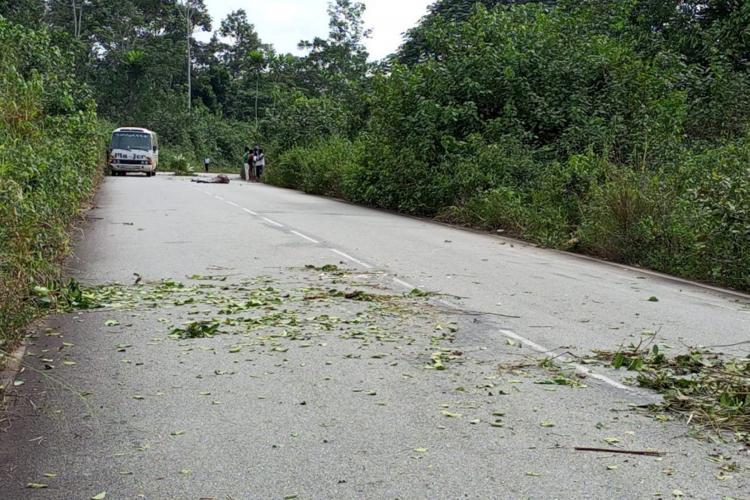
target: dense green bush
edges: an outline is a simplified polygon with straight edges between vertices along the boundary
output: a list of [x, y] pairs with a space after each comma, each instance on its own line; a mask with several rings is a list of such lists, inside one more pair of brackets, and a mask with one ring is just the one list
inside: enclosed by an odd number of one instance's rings
[[[678, 60], [665, 54], [651, 61], [641, 59], [633, 49], [608, 35], [587, 32], [578, 19], [565, 12], [531, 5], [488, 11], [480, 8], [468, 21], [457, 26], [438, 26], [431, 36], [442, 41], [440, 58], [408, 67], [397, 66], [374, 87], [368, 146], [380, 165], [373, 179], [383, 205], [429, 215], [443, 206], [456, 203], [456, 193], [445, 186], [444, 177], [449, 174], [458, 185], [472, 182], [479, 171], [489, 186], [529, 184], [547, 168], [539, 159], [567, 161], [568, 156], [592, 151], [616, 163], [647, 167], [665, 160], [678, 149], [686, 110], [686, 94], [678, 88]], [[456, 164], [479, 163], [478, 169], [456, 168]], [[460, 178], [467, 173], [472, 179]]]
[[[646, 264], [650, 261], [655, 263], [661, 261], [663, 257], [661, 250], [667, 250], [667, 241], [671, 228], [671, 215], [675, 202], [675, 197], [659, 179], [651, 175], [625, 170], [621, 170], [613, 173], [602, 183], [593, 187], [588, 203], [582, 207], [583, 213], [579, 234], [582, 249], [611, 260]], [[656, 250], [660, 255], [652, 254]]]
[[690, 246], [683, 251], [685, 263], [683, 268], [674, 270], [691, 276], [726, 284], [748, 290], [750, 285], [750, 135], [716, 146], [708, 147], [686, 157], [680, 173], [682, 189], [675, 207], [675, 218], [681, 232], [688, 234]]
[[58, 276], [60, 260], [67, 248], [69, 226], [79, 212], [82, 203], [89, 198], [100, 174], [104, 151], [104, 139], [111, 126], [97, 122], [93, 101], [85, 88], [77, 84], [68, 58], [51, 45], [49, 37], [45, 32], [36, 32], [13, 25], [0, 18], [0, 343], [10, 341], [34, 310], [33, 289], [39, 294], [52, 287]]
[[347, 128], [347, 113], [336, 100], [326, 97], [309, 97], [298, 91], [290, 94], [280, 101], [271, 113], [270, 119], [265, 124], [264, 133], [274, 141], [273, 151], [282, 152], [294, 147], [306, 146], [328, 136], [344, 136]]
[[272, 162], [267, 165], [266, 170], [264, 174], [266, 182], [282, 187], [289, 188], [300, 188], [301, 184], [299, 171], [301, 166], [305, 161], [309, 153], [307, 149], [303, 147], [296, 147], [288, 150], [282, 154]]
[[334, 136], [307, 147], [295, 147], [284, 153], [268, 167], [266, 177], [269, 182], [285, 187], [296, 187], [309, 193], [340, 197], [345, 197], [352, 183], [351, 178], [352, 174], [362, 160], [362, 149], [360, 144], [353, 144], [348, 140]]

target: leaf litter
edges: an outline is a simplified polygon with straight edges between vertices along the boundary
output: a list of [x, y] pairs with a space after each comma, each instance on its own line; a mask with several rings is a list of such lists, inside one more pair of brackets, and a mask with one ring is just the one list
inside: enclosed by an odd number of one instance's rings
[[[134, 285], [112, 284], [98, 287], [78, 288], [77, 308], [115, 312], [159, 310], [158, 332], [168, 340], [195, 345], [215, 345], [218, 337], [236, 337], [231, 345], [222, 349], [236, 355], [237, 361], [262, 353], [282, 358], [295, 349], [323, 349], [335, 339], [353, 342], [357, 349], [376, 348], [376, 353], [363, 355], [355, 351], [345, 355], [344, 359], [387, 363], [404, 358], [403, 347], [413, 347], [407, 352], [418, 357], [412, 359], [412, 368], [449, 373], [453, 364], [462, 362], [463, 354], [450, 347], [459, 327], [442, 317], [443, 311], [431, 305], [429, 292], [413, 291], [402, 294], [384, 293], [376, 274], [357, 272], [355, 282], [352, 272], [333, 265], [305, 267], [309, 275], [283, 280], [260, 276], [250, 279], [192, 276], [184, 283], [176, 280], [144, 281]], [[529, 376], [528, 368], [542, 368], [546, 375], [533, 382], [538, 385], [577, 388], [586, 387], [573, 370], [562, 368], [552, 359], [500, 366], [500, 375], [511, 374], [518, 378]], [[446, 409], [435, 413], [448, 426], [489, 427], [501, 437], [513, 428], [505, 426], [505, 412], [495, 411], [481, 415], [472, 414], [475, 407], [466, 412]], [[464, 391], [504, 395], [516, 387], [502, 389], [495, 381], [475, 385], [465, 385]], [[375, 397], [379, 388], [362, 384], [366, 388], [353, 390]], [[631, 359], [622, 356], [620, 367], [630, 367]], [[632, 365], [644, 374], [649, 363]], [[540, 427], [554, 427], [554, 422], [541, 421]], [[606, 354], [599, 352], [595, 361], [601, 362]], [[382, 406], [385, 402], [369, 400], [371, 405]], [[156, 337], [148, 345], [157, 344], [163, 339]], [[219, 405], [222, 401], [209, 399], [211, 405]], [[503, 377], [505, 383], [520, 382]], [[668, 413], [669, 408], [661, 407], [659, 412]], [[405, 381], [414, 375], [404, 374]], [[211, 395], [207, 390], [200, 395]]]
[[635, 375], [628, 380], [634, 385], [655, 391], [663, 397], [662, 402], [648, 406], [657, 421], [667, 421], [669, 414], [680, 416], [690, 424], [694, 425], [705, 435], [712, 434], [719, 437], [729, 436], [739, 442], [750, 445], [750, 358], [734, 358], [702, 348], [690, 347], [682, 353], [669, 356], [651, 337], [634, 345], [615, 351], [596, 350], [594, 360], [611, 365], [613, 369], [626, 369]]

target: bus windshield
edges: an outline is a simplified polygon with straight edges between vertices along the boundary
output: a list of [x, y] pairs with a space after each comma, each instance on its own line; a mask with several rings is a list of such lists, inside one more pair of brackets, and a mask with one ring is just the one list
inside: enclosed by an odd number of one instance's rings
[[147, 151], [151, 149], [151, 138], [150, 134], [139, 132], [118, 132], [112, 135], [111, 149], [142, 150]]

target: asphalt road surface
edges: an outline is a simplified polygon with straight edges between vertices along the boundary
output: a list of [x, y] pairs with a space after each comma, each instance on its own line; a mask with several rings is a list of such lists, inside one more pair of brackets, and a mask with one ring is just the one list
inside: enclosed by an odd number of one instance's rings
[[[629, 386], [626, 373], [575, 361], [595, 350], [614, 350], [646, 338], [675, 353], [700, 344], [737, 357], [749, 355], [750, 303], [748, 297], [635, 269], [535, 247], [512, 240], [238, 180], [228, 185], [195, 184], [185, 178], [107, 177], [78, 235], [68, 273], [84, 285], [122, 284], [91, 293], [105, 308], [55, 313], [31, 330], [22, 372], [8, 398], [0, 436], [0, 498], [302, 498], [750, 498], [750, 456], [742, 444], [699, 439], [683, 419], [650, 413], [640, 406], [658, 401], [657, 395]], [[573, 450], [576, 446], [664, 452], [660, 457]], [[191, 323], [218, 327], [205, 338], [180, 338]], [[557, 376], [567, 377], [570, 386], [545, 383]], [[538, 362], [556, 356], [556, 364]]]

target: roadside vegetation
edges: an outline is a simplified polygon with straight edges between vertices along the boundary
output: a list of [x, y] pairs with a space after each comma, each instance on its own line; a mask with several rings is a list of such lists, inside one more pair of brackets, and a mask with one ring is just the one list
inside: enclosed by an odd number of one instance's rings
[[98, 179], [98, 163], [102, 156], [104, 125], [97, 121], [94, 101], [78, 83], [69, 58], [52, 44], [48, 34], [27, 29], [0, 18], [0, 351], [6, 350], [17, 339], [18, 331], [35, 313], [39, 306], [49, 306], [53, 300], [52, 292], [59, 277], [60, 261], [68, 247], [70, 226], [78, 214], [82, 203], [88, 199]]

